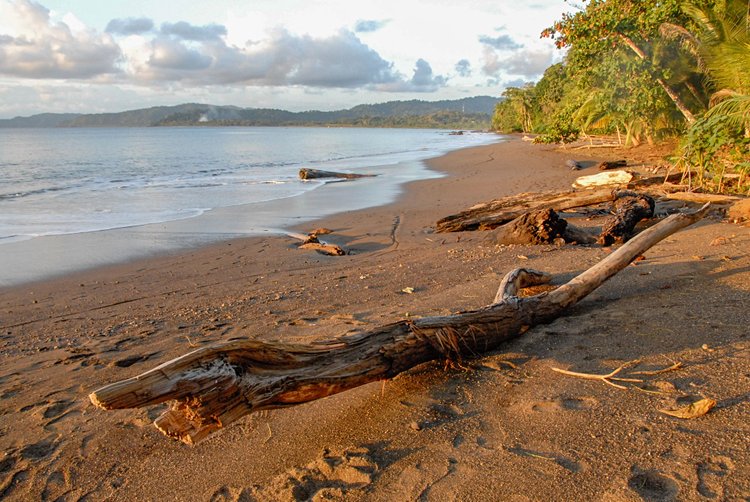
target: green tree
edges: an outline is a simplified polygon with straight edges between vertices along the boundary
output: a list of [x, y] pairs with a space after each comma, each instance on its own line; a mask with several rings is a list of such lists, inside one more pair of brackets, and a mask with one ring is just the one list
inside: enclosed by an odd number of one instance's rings
[[[571, 47], [568, 62], [575, 71], [586, 71], [606, 54], [610, 54], [619, 48], [624, 48], [636, 59], [642, 63], [643, 72], [652, 80], [654, 86], [660, 87], [672, 104], [682, 115], [687, 123], [693, 123], [696, 119], [694, 111], [689, 105], [686, 96], [693, 94], [686, 85], [687, 80], [681, 80], [682, 85], [676, 88], [669, 78], [671, 76], [655, 57], [654, 41], [658, 39], [660, 26], [667, 22], [684, 27], [690, 18], [681, 10], [681, 0], [662, 0], [658, 2], [648, 2], [637, 0], [590, 0], [584, 9], [573, 14], [565, 14], [562, 19], [549, 28], [543, 31], [542, 35], [553, 39], [559, 48]], [[701, 4], [713, 4], [712, 0], [705, 0]]]
[[533, 112], [536, 105], [535, 100], [535, 85], [530, 83], [521, 88], [515, 87], [509, 87], [503, 93], [504, 100], [497, 104], [493, 118], [493, 128], [501, 132], [521, 132], [528, 133], [533, 131], [534, 127], [532, 119]]

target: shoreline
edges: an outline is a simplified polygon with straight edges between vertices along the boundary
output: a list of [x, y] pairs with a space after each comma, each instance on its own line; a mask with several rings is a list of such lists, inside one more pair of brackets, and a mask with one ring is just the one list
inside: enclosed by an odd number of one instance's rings
[[[522, 265], [567, 278], [607, 256], [605, 248], [569, 246], [496, 246], [487, 242], [487, 232], [433, 234], [430, 227], [440, 218], [501, 195], [566, 187], [593, 167], [574, 173], [563, 164], [571, 153], [526, 143], [515, 137], [511, 141], [455, 151], [427, 162], [445, 177], [408, 183], [393, 204], [329, 216], [314, 223], [334, 230], [326, 239], [354, 251], [350, 256], [331, 257], [301, 250], [287, 236], [262, 236], [227, 241], [188, 251], [87, 271], [28, 285], [0, 289], [0, 398], [5, 413], [0, 415], [0, 495], [9, 500], [89, 496], [95, 499], [293, 500], [297, 497], [342, 500], [494, 500], [500, 492], [510, 500], [638, 500], [645, 498], [699, 499], [710, 494], [727, 499], [750, 497], [750, 461], [747, 384], [750, 367], [749, 315], [750, 287], [750, 228], [709, 220], [679, 232], [650, 250], [643, 260], [621, 272], [561, 318], [532, 330], [500, 349], [449, 369], [439, 362], [420, 366], [388, 382], [371, 384], [304, 405], [249, 416], [193, 448], [163, 437], [151, 424], [165, 406], [107, 412], [94, 408], [85, 396], [102, 385], [133, 376], [202, 346], [238, 338], [309, 343], [411, 317], [446, 314], [490, 303], [505, 272]], [[644, 378], [652, 393], [621, 390], [599, 383], [560, 376], [551, 367], [603, 374], [633, 359], [642, 359], [641, 370], [657, 370], [680, 360], [684, 369]], [[708, 416], [685, 422], [658, 413], [699, 396], [712, 397], [720, 403]]]
[[[303, 222], [312, 222], [339, 212], [348, 212], [392, 203], [403, 191], [402, 185], [412, 181], [442, 176], [427, 166], [425, 160], [402, 160], [398, 162], [372, 166], [366, 171], [379, 175], [374, 178], [365, 178], [346, 183], [326, 182], [315, 188], [292, 196], [246, 204], [213, 208], [193, 217], [160, 222], [69, 234], [49, 235], [3, 243], [0, 247], [0, 260], [3, 264], [3, 272], [0, 276], [0, 288], [33, 283], [98, 268], [166, 255], [171, 255], [230, 240], [267, 235], [282, 235]], [[504, 141], [503, 136], [496, 136], [494, 143]]]

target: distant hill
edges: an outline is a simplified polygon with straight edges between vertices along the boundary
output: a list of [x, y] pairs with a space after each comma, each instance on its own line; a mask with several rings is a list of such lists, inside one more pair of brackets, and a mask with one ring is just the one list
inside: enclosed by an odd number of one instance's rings
[[277, 109], [245, 108], [192, 103], [173, 106], [164, 106], [113, 113], [91, 114], [44, 114], [0, 120], [0, 127], [137, 127], [160, 126], [295, 126], [332, 125], [370, 127], [418, 127], [475, 129], [488, 128], [498, 98], [482, 96], [456, 100], [430, 101], [413, 100], [407, 101], [395, 101], [378, 104], [358, 105], [351, 109], [327, 112], [319, 111], [291, 112]]
[[42, 114], [35, 115], [28, 117], [18, 117], [11, 119], [0, 119], [0, 127], [17, 127], [21, 128], [26, 127], [57, 127], [70, 122], [79, 116], [81, 114], [65, 113], [44, 113]]

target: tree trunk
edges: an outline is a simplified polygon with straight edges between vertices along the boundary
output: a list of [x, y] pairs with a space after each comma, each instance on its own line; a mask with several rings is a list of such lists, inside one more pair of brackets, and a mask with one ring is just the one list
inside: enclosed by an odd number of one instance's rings
[[553, 320], [662, 239], [700, 219], [708, 209], [707, 205], [695, 213], [672, 216], [643, 232], [596, 265], [553, 291], [526, 298], [517, 297], [518, 290], [525, 286], [549, 282], [550, 275], [536, 271], [520, 269], [509, 273], [502, 282], [493, 303], [477, 310], [450, 315], [400, 321], [382, 326], [361, 334], [339, 338], [326, 345], [306, 346], [243, 340], [200, 349], [165, 363], [141, 375], [100, 388], [89, 396], [93, 404], [104, 409], [141, 407], [174, 400], [173, 406], [154, 422], [165, 435], [193, 444], [253, 411], [291, 406], [321, 398], [374, 381], [391, 378], [421, 363], [440, 358], [457, 359], [496, 349], [502, 342], [524, 333], [532, 326]]

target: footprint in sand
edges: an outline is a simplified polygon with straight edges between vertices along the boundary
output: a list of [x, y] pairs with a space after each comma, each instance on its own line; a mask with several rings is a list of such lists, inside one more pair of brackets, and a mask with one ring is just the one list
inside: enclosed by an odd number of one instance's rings
[[51, 437], [26, 446], [20, 450], [20, 456], [26, 460], [39, 460], [50, 455], [58, 448], [59, 444], [54, 441], [52, 437]]
[[59, 417], [61, 415], [71, 406], [72, 402], [63, 400], [50, 403], [49, 405], [45, 407], [42, 413], [42, 417], [45, 419], [51, 419]]
[[316, 501], [341, 499], [346, 494], [351, 495], [352, 491], [361, 489], [371, 484], [379, 468], [367, 448], [357, 448], [344, 451], [341, 455], [323, 451], [319, 458], [301, 468], [293, 468], [273, 479], [268, 485], [261, 487], [238, 488], [229, 486], [221, 486], [210, 495], [209, 499], [213, 502], [248, 500], [307, 500]]
[[528, 407], [533, 411], [538, 412], [556, 412], [561, 410], [576, 411], [588, 410], [594, 408], [598, 405], [598, 400], [592, 397], [577, 397], [557, 396], [548, 400], [533, 402], [523, 406]]
[[645, 501], [669, 501], [676, 500], [679, 493], [679, 486], [675, 480], [654, 469], [646, 470], [633, 466], [631, 470], [631, 476], [628, 480], [628, 487], [634, 491]]
[[697, 469], [698, 483], [697, 488], [699, 493], [706, 498], [712, 499], [723, 498], [723, 483], [725, 479], [734, 469], [734, 463], [730, 458], [723, 456], [713, 456], [706, 461], [698, 464]]

